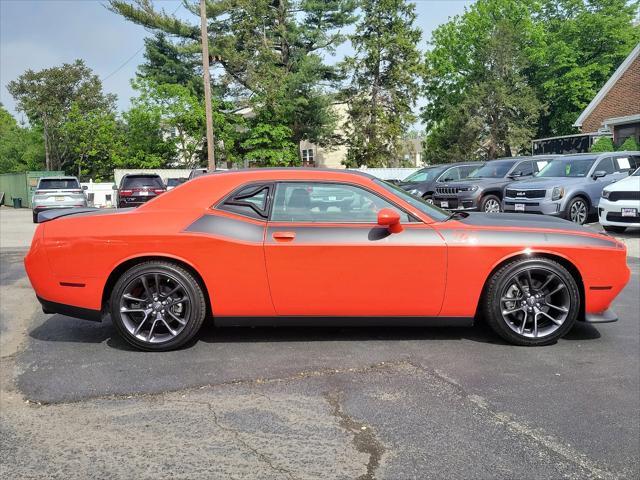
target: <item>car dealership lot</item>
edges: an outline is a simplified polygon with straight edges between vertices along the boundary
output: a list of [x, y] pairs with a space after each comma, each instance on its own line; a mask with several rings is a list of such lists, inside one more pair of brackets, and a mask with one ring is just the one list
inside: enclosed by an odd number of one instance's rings
[[0, 280], [1, 426], [2, 474], [7, 478], [83, 478], [89, 476], [119, 478], [489, 478], [638, 478], [640, 321], [639, 240], [637, 229], [623, 236], [628, 246], [632, 280], [613, 306], [621, 320], [616, 324], [593, 326], [581, 324], [555, 346], [536, 348], [509, 347], [482, 325], [470, 329], [340, 328], [216, 329], [207, 324], [192, 347], [177, 352], [147, 353], [132, 350], [118, 337], [110, 323], [101, 324], [42, 314], [24, 273], [22, 259], [34, 230], [29, 210], [0, 209]]

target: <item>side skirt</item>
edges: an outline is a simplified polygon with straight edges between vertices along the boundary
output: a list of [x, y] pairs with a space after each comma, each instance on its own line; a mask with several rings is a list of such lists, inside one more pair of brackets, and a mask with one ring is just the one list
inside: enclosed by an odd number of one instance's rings
[[338, 317], [304, 316], [256, 317], [214, 317], [214, 324], [223, 327], [244, 326], [322, 326], [341, 327], [384, 326], [413, 327], [469, 327], [474, 325], [474, 317], [413, 317], [403, 316], [395, 317], [391, 316], [385, 317]]

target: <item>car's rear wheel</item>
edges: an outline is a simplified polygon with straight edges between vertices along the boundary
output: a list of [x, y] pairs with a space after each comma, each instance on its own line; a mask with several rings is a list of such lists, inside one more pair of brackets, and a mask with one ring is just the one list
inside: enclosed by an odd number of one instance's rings
[[494, 195], [488, 195], [483, 197], [480, 204], [480, 211], [487, 213], [498, 213], [502, 211], [500, 199]]
[[32, 212], [33, 223], [38, 223], [38, 212]]
[[513, 344], [526, 346], [547, 345], [555, 342], [569, 331], [576, 321], [580, 310], [581, 297], [576, 281], [567, 269], [555, 261], [544, 258], [519, 259], [502, 267], [490, 278], [483, 300], [483, 309], [487, 322], [496, 333], [504, 339]]
[[567, 208], [567, 219], [571, 221], [580, 225], [583, 225], [587, 220], [589, 212], [589, 207], [586, 200], [581, 197], [575, 197], [569, 204]]
[[165, 351], [179, 348], [191, 340], [200, 329], [206, 314], [206, 302], [201, 286], [189, 271], [172, 262], [151, 261], [139, 264], [126, 271], [118, 280], [113, 289], [110, 301], [111, 318], [118, 331], [127, 342], [140, 349], [152, 351]]
[[603, 225], [604, 230], [608, 232], [615, 233], [623, 233], [626, 231], [626, 227], [618, 226], [607, 225]]

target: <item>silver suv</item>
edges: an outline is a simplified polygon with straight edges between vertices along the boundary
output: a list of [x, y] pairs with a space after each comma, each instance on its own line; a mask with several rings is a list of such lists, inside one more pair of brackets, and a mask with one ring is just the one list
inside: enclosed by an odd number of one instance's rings
[[503, 208], [505, 212], [537, 213], [563, 217], [581, 225], [587, 221], [589, 215], [595, 213], [604, 187], [627, 176], [640, 165], [640, 152], [609, 152], [605, 153], [577, 154], [568, 155], [554, 159], [532, 179], [507, 185], [504, 192]]
[[38, 214], [44, 210], [66, 208], [72, 208], [87, 207], [87, 200], [83, 190], [77, 178], [72, 176], [66, 177], [44, 177], [40, 178], [36, 190], [32, 199], [32, 206], [33, 222], [37, 223]]

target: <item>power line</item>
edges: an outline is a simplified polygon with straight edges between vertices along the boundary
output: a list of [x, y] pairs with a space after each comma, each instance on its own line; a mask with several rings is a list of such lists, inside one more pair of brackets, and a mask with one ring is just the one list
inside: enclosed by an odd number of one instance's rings
[[[122, 64], [109, 74], [102, 78], [101, 81], [104, 81], [103, 82], [111, 77], [117, 73], [123, 68], [141, 52], [145, 47], [144, 45], [138, 49], [135, 53], [125, 60]], [[179, 10], [183, 3], [179, 3], [175, 10], [170, 14], [173, 16]]]

